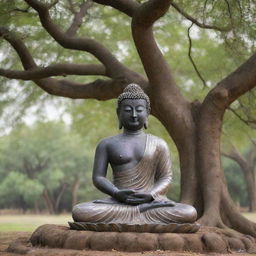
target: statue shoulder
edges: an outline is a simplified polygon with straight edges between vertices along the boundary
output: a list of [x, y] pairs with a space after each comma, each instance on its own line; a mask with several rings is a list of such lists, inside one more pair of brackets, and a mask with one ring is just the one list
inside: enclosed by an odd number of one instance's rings
[[118, 135], [114, 136], [107, 137], [101, 140], [98, 144], [96, 150], [104, 150], [104, 149], [106, 150], [109, 146], [113, 145], [117, 140], [118, 142]]
[[161, 138], [151, 134], [147, 134], [151, 137], [151, 139], [155, 141], [155, 145], [156, 144], [158, 149], [160, 150], [169, 151], [169, 149], [168, 145], [165, 140]]

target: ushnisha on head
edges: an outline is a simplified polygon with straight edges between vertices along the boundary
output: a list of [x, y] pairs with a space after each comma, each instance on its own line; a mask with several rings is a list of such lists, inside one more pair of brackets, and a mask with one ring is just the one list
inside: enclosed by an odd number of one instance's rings
[[149, 98], [144, 92], [138, 84], [132, 83], [128, 85], [127, 85], [124, 90], [123, 93], [118, 96], [117, 109], [119, 109], [120, 105], [121, 102], [125, 99], [143, 99], [146, 101], [147, 107], [147, 111], [149, 115], [150, 111], [150, 102]]
[[117, 114], [119, 121], [119, 128], [124, 127], [125, 130], [135, 131], [140, 130], [143, 128], [147, 128], [147, 124], [148, 116], [150, 112], [150, 102], [149, 98], [137, 84], [129, 84], [124, 90], [122, 94], [118, 98]]

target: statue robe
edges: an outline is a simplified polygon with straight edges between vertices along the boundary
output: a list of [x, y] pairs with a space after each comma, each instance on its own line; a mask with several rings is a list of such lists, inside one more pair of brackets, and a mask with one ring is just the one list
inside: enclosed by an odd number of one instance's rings
[[[123, 171], [113, 171], [113, 184], [120, 189], [133, 189], [139, 192], [148, 192], [152, 194], [154, 200], [150, 203], [134, 206], [118, 202], [113, 198], [109, 198], [76, 205], [72, 211], [74, 221], [78, 222], [101, 223], [139, 224], [157, 224], [180, 223], [190, 223], [196, 221], [196, 210], [191, 206], [174, 202], [168, 199], [166, 196], [167, 191], [172, 179], [170, 153], [166, 144], [162, 139], [147, 133], [146, 143], [143, 157], [134, 168]], [[173, 204], [173, 206], [163, 206], [145, 210], [149, 204], [153, 204], [157, 205], [158, 202]]]

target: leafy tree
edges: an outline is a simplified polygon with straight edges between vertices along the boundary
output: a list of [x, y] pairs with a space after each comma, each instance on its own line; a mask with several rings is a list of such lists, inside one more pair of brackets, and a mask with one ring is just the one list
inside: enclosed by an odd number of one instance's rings
[[223, 153], [224, 156], [229, 158], [236, 162], [240, 167], [245, 179], [249, 201], [249, 211], [252, 212], [256, 211], [256, 188], [255, 175], [255, 171], [256, 155], [255, 148], [253, 145], [244, 155], [239, 152], [237, 148], [233, 147], [233, 149], [229, 152]]
[[246, 186], [243, 174], [237, 164], [231, 160], [227, 159], [224, 159], [223, 161], [225, 173], [225, 178], [226, 176], [228, 188], [232, 197], [232, 198], [239, 207], [248, 207], [249, 205], [248, 195]]
[[[5, 77], [32, 81], [45, 91], [53, 95], [78, 99], [89, 99], [108, 100], [117, 97], [128, 83], [133, 82], [139, 83], [150, 97], [152, 108], [152, 115], [156, 117], [166, 129], [176, 145], [179, 155], [181, 171], [181, 201], [194, 205], [197, 209], [200, 224], [221, 227], [231, 227], [243, 233], [256, 236], [256, 225], [246, 219], [240, 214], [229, 196], [221, 164], [220, 151], [220, 138], [224, 115], [229, 106], [256, 85], [255, 23], [254, 3], [250, 1], [190, 1], [152, 0], [146, 1], [124, 0], [100, 0], [75, 2], [71, 1], [53, 1], [25, 0], [2, 4], [8, 14], [19, 11], [20, 15], [11, 16], [10, 27], [1, 27], [0, 34], [12, 47], [20, 58], [24, 71], [15, 70], [19, 65], [7, 65], [16, 58], [6, 50], [5, 56], [9, 56], [5, 63], [8, 69], [0, 69], [0, 75]], [[183, 69], [183, 63], [175, 57], [179, 47], [173, 44], [175, 21], [188, 26], [183, 32], [181, 38], [188, 37], [189, 58], [199, 78], [190, 81], [190, 73]], [[192, 31], [198, 34], [205, 44], [212, 45], [210, 41], [214, 42], [215, 50], [219, 47], [223, 50], [222, 55], [216, 56], [213, 62], [204, 63], [204, 57], [209, 49], [196, 51], [192, 49]], [[144, 68], [139, 65], [136, 58], [132, 59], [135, 63], [132, 69], [127, 66], [131, 60], [125, 62], [123, 56], [131, 51], [129, 43], [132, 39]], [[131, 23], [132, 37], [123, 38], [114, 45], [110, 43], [115, 39], [110, 28], [113, 24], [116, 36], [124, 36], [120, 33], [119, 24], [127, 31]], [[79, 79], [58, 79], [53, 77], [64, 75], [93, 76], [94, 81], [83, 82]], [[156, 42], [155, 37], [165, 33], [171, 43], [162, 47], [163, 41]], [[213, 65], [206, 74], [209, 78], [205, 80], [199, 70], [206, 65]], [[171, 72], [170, 66], [175, 62], [180, 62], [180, 69]], [[201, 66], [197, 66], [193, 60], [194, 55], [199, 56]], [[91, 17], [86, 24], [82, 26], [87, 10]], [[71, 54], [75, 56], [76, 64], [67, 63]], [[29, 27], [34, 32], [35, 36], [24, 36]], [[35, 89], [24, 87], [29, 96]], [[203, 93], [200, 89], [199, 81], [203, 82], [205, 88]], [[57, 44], [66, 49], [60, 54]], [[51, 53], [45, 54], [46, 48], [51, 48]], [[69, 26], [71, 14], [74, 19]], [[44, 35], [46, 43], [41, 44]], [[37, 28], [41, 24], [44, 30]], [[188, 75], [180, 76], [185, 71]], [[50, 38], [46, 36], [45, 31], [49, 34]], [[168, 27], [169, 32], [163, 31]], [[166, 18], [159, 19], [166, 14]], [[174, 76], [178, 78], [176, 84]], [[4, 86], [3, 91], [8, 89]]]
[[[39, 207], [38, 202], [43, 199], [46, 207], [50, 213], [55, 213], [59, 212], [62, 198], [65, 193], [71, 193], [71, 200], [73, 205], [77, 203], [79, 186], [91, 177], [91, 153], [85, 148], [86, 144], [77, 134], [73, 133], [62, 123], [51, 122], [43, 123], [39, 122], [30, 127], [24, 126], [16, 128], [11, 134], [1, 137], [1, 170], [0, 175], [2, 178], [0, 185], [0, 193], [2, 200], [1, 206], [21, 206], [23, 204], [28, 208], [31, 203], [36, 211]], [[68, 201], [64, 207], [69, 210], [71, 205]], [[16, 199], [11, 204], [7, 202], [11, 198]], [[21, 199], [21, 204], [15, 204]]]

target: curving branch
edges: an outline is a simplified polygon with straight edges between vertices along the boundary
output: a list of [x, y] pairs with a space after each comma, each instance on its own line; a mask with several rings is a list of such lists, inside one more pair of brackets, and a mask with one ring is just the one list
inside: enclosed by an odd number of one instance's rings
[[106, 80], [98, 79], [92, 82], [83, 84], [67, 80], [59, 80], [51, 78], [43, 79], [36, 82], [42, 89], [52, 95], [70, 98], [75, 99], [88, 99], [107, 100], [115, 98], [122, 92], [127, 83], [126, 79], [114, 79]]
[[197, 25], [198, 27], [206, 29], [210, 29], [217, 30], [223, 32], [227, 32], [231, 30], [231, 27], [224, 27], [222, 28], [217, 26], [205, 24], [200, 22], [187, 13], [175, 3], [172, 1], [171, 5], [184, 17], [189, 20], [193, 23]]
[[215, 106], [219, 110], [223, 113], [229, 106], [229, 105], [242, 95], [249, 91], [255, 87], [256, 87], [256, 52], [245, 62], [233, 72], [217, 84], [215, 88], [210, 91], [204, 101], [206, 103], [209, 99]]
[[252, 120], [248, 119], [247, 120], [245, 119], [234, 110], [233, 108], [229, 107], [228, 106], [228, 110], [229, 110], [241, 121], [252, 128], [254, 128], [250, 125], [255, 124], [256, 124], [256, 120]]
[[58, 4], [59, 0], [54, 0], [53, 2], [47, 5], [47, 8], [50, 9], [56, 5]]
[[[170, 99], [170, 97], [175, 97], [175, 100], [178, 100], [181, 105], [186, 102], [176, 84], [169, 66], [164, 57], [156, 41], [155, 40], [152, 27], [154, 22], [161, 17], [167, 12], [170, 5], [172, 1], [166, 0], [151, 0], [143, 4], [142, 4], [135, 14], [132, 21], [132, 29], [133, 37], [137, 50], [139, 54], [144, 67], [146, 73], [151, 85], [151, 90], [162, 87], [162, 89], [152, 93], [163, 93], [162, 97], [164, 98], [169, 97], [168, 102]], [[166, 95], [165, 91], [170, 91], [170, 95]]]
[[19, 56], [23, 66], [25, 70], [33, 68], [36, 68], [37, 66], [35, 62], [27, 48], [21, 39], [16, 36], [15, 34], [5, 27], [0, 27], [0, 36], [10, 43]]
[[105, 65], [108, 73], [111, 77], [115, 77], [117, 73], [123, 72], [127, 68], [121, 64], [115, 57], [112, 53], [101, 44], [93, 39], [87, 38], [80, 38], [70, 37], [61, 31], [58, 27], [52, 20], [49, 13], [47, 5], [42, 3], [37, 0], [24, 0], [34, 9], [38, 12], [40, 20], [42, 25], [45, 29], [59, 44], [65, 48], [69, 49], [85, 51], [90, 53], [96, 57], [101, 63]]
[[[101, 100], [105, 100], [114, 98], [118, 96], [121, 92], [123, 88], [127, 85], [127, 80], [122, 78], [118, 78], [109, 80], [103, 80], [99, 79], [93, 82], [85, 84], [77, 83], [72, 81], [66, 80], [59, 80], [51, 78], [45, 78], [43, 79], [32, 79], [36, 84], [45, 91], [53, 95], [66, 97], [78, 99], [87, 98], [93, 98]], [[21, 39], [17, 37], [14, 33], [10, 32], [7, 28], [0, 27], [0, 36], [9, 42], [18, 54], [23, 66], [26, 71], [23, 72], [32, 72], [36, 70], [41, 70], [37, 66], [34, 60], [29, 51]], [[97, 65], [93, 66], [92, 64], [91, 68], [96, 68]], [[69, 69], [74, 68], [73, 64]], [[84, 67], [85, 65], [79, 67]], [[97, 66], [100, 68], [100, 65]], [[68, 66], [65, 67], [68, 69]]]
[[189, 25], [188, 31], [187, 29], [187, 34], [189, 41], [188, 55], [189, 59], [193, 66], [199, 78], [202, 82], [204, 87], [208, 87], [207, 86], [205, 79], [202, 76], [197, 67], [192, 57], [191, 51], [192, 47], [192, 40], [190, 35], [190, 31], [193, 25], [193, 22], [190, 27]]
[[233, 160], [239, 164], [241, 166], [245, 165], [247, 162], [245, 158], [239, 153], [237, 149], [233, 147], [232, 151], [228, 152], [221, 152], [221, 156], [222, 155]]
[[110, 6], [122, 12], [131, 17], [133, 17], [133, 16], [135, 12], [138, 8], [140, 5], [139, 3], [133, 0], [92, 0], [96, 3], [101, 4], [106, 6]]
[[86, 15], [88, 10], [92, 5], [93, 4], [91, 0], [88, 0], [84, 2], [80, 5], [80, 9], [79, 12], [75, 12], [73, 5], [72, 7], [72, 2], [70, 2], [71, 8], [71, 9], [74, 14], [73, 22], [72, 23], [66, 32], [66, 35], [72, 37], [70, 36], [75, 36], [76, 33], [82, 24], [84, 16]]
[[78, 75], [102, 75], [102, 76], [106, 75], [106, 71], [104, 66], [103, 65], [91, 64], [86, 65], [84, 64], [74, 64], [68, 63], [70, 64], [54, 64], [47, 67], [38, 67], [23, 71], [15, 70], [1, 69], [0, 67], [0, 75], [10, 79], [31, 80], [35, 80], [49, 77], [54, 76]]
[[9, 11], [11, 12], [17, 12], [28, 13], [30, 8], [32, 7], [28, 6], [27, 7], [23, 9], [19, 8], [15, 8], [13, 9]]
[[145, 27], [149, 27], [153, 25], [153, 23], [163, 16], [168, 10], [170, 6], [172, 1], [170, 0], [151, 0], [141, 5], [141, 6], [135, 14], [134, 21], [137, 25]]

